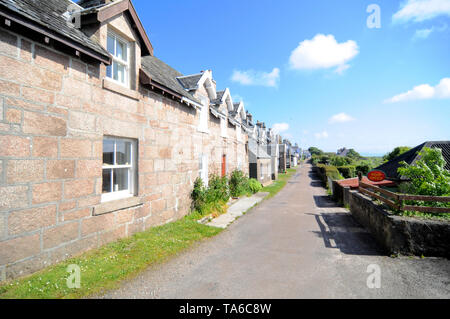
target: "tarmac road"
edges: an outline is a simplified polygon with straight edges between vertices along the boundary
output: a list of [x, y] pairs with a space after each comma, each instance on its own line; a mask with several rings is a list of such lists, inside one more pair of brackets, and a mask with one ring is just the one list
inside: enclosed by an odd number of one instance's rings
[[[326, 193], [312, 172], [310, 165], [306, 164], [297, 170], [296, 174], [279, 194], [273, 198], [265, 201], [235, 222], [221, 234], [196, 246], [163, 264], [151, 267], [134, 279], [123, 283], [119, 289], [109, 292], [99, 298], [384, 298], [450, 298], [450, 260], [438, 258], [411, 258], [407, 257], [393, 258], [386, 256], [368, 232], [356, 223], [346, 209], [337, 206], [327, 198]], [[378, 265], [380, 270], [380, 288], [367, 287], [368, 269], [373, 271]]]

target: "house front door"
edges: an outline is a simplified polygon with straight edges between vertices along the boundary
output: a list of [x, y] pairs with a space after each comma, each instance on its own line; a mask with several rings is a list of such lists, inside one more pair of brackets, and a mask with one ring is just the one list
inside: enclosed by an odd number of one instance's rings
[[226, 156], [225, 153], [222, 157], [222, 171], [221, 175], [223, 178], [226, 174]]

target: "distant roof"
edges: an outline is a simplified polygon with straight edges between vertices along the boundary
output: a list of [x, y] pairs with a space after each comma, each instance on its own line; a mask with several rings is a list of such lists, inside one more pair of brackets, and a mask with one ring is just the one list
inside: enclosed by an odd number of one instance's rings
[[344, 148], [339, 150], [338, 149], [337, 155], [340, 156], [344, 157], [348, 155], [349, 149]]
[[68, 0], [22, 0], [18, 1], [14, 0], [0, 0], [0, 10], [8, 9], [42, 28], [46, 29], [55, 34], [57, 34], [71, 41], [73, 41], [109, 59], [109, 53], [96, 42], [91, 39], [80, 30], [69, 25], [66, 19], [63, 15], [67, 10], [69, 5], [73, 5], [73, 2]]
[[190, 75], [179, 77], [178, 79], [185, 89], [188, 90], [195, 89], [199, 81], [203, 75], [201, 72], [200, 74]]
[[249, 152], [250, 152], [256, 156], [258, 158], [271, 158], [271, 157], [263, 147], [262, 147], [257, 143], [249, 143]]
[[184, 89], [180, 83], [177, 78], [183, 75], [182, 74], [154, 56], [146, 56], [141, 58], [141, 66], [144, 71], [148, 73], [152, 80], [181, 95], [197, 103], [201, 103], [198, 99]]
[[216, 94], [217, 98], [214, 100], [210, 102], [213, 104], [220, 104], [223, 97], [225, 93], [225, 90], [221, 90], [223, 91], [217, 91]]
[[386, 174], [387, 178], [397, 180], [401, 179], [397, 171], [400, 166], [400, 162], [404, 161], [410, 165], [415, 163], [418, 158], [418, 154], [424, 147], [433, 148], [441, 148], [443, 156], [446, 162], [445, 169], [450, 170], [450, 141], [428, 141], [417, 146], [412, 149], [381, 165], [375, 169], [381, 170]]

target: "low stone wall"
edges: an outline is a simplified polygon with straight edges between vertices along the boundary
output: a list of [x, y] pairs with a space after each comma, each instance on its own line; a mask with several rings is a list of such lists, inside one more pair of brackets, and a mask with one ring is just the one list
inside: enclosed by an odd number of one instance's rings
[[412, 218], [396, 216], [389, 213], [376, 204], [368, 197], [363, 195], [356, 191], [345, 190], [343, 194], [348, 193], [348, 199], [351, 213], [358, 222], [368, 229], [379, 243], [391, 254], [416, 255], [443, 257], [450, 258], [450, 222], [433, 220], [423, 220]]

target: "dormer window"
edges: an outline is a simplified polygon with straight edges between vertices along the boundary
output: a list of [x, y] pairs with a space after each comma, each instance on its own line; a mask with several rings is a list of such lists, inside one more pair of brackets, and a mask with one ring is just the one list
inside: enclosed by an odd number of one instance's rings
[[108, 52], [112, 55], [112, 64], [107, 67], [106, 73], [107, 77], [129, 88], [130, 77], [129, 76], [129, 68], [130, 64], [129, 43], [118, 36], [112, 32], [108, 32], [107, 41], [107, 48]]

